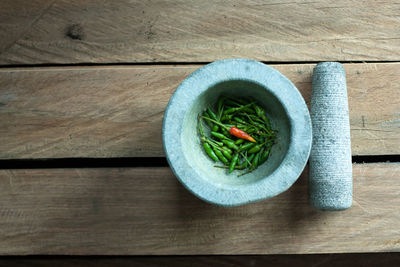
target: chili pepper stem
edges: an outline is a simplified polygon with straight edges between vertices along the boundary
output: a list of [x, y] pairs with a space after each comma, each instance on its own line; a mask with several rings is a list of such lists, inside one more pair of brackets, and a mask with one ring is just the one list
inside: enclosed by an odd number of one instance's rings
[[201, 117], [203, 117], [199, 115], [198, 118], [199, 116], [198, 121], [198, 125], [199, 131], [201, 136], [204, 137], [205, 136], [204, 132], [200, 118]]
[[243, 155], [244, 154], [240, 152], [240, 155], [250, 164], [248, 165], [252, 165], [250, 161], [248, 160], [247, 156]]
[[230, 130], [230, 128], [219, 122], [210, 118], [205, 117], [203, 116], [199, 116], [202, 117], [204, 119], [208, 120], [222, 127], [228, 131]]
[[223, 149], [218, 146], [219, 145], [215, 143], [208, 139], [204, 137], [203, 137], [200, 139], [204, 142], [208, 143], [214, 147], [215, 148], [221, 151], [222, 153]]
[[249, 171], [239, 174], [238, 177], [240, 177], [247, 174], [251, 173], [253, 170], [249, 170]]
[[[219, 168], [225, 169], [229, 169], [229, 166], [221, 165], [223, 166], [219, 165], [214, 165], [214, 167]], [[242, 170], [242, 168], [238, 166], [235, 166], [235, 169], [238, 170]]]

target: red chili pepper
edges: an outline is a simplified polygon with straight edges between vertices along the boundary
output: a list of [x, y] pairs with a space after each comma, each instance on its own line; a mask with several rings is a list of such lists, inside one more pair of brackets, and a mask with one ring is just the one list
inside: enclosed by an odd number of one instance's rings
[[230, 132], [230, 134], [239, 138], [248, 140], [248, 141], [256, 143], [256, 140], [244, 131], [239, 129], [235, 127], [229, 127], [219, 122], [207, 117], [203, 116], [200, 116], [203, 118], [207, 120], [211, 121], [220, 126], [224, 128]]
[[230, 134], [239, 138], [248, 140], [249, 141], [255, 143], [256, 141], [255, 139], [248, 134], [242, 130], [239, 129], [235, 127], [231, 127], [230, 130]]

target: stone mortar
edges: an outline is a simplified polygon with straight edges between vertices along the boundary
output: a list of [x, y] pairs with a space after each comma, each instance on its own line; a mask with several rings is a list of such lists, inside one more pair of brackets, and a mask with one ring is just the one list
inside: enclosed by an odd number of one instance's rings
[[[169, 101], [164, 117], [163, 126], [163, 144], [167, 158], [172, 170], [178, 179], [187, 189], [200, 198], [211, 203], [224, 206], [236, 206], [269, 198], [285, 191], [296, 181], [304, 168], [309, 156], [312, 138], [310, 116], [306, 105], [301, 95], [297, 89], [289, 80], [276, 70], [266, 65], [256, 61], [245, 59], [226, 59], [209, 64], [199, 69], [187, 77], [179, 86]], [[272, 127], [278, 131], [277, 143], [272, 148], [270, 158], [262, 165], [253, 172], [238, 178], [235, 173], [229, 175], [226, 170], [213, 167], [215, 163], [210, 160], [202, 149], [197, 130], [197, 116], [208, 106], [213, 105], [221, 94], [240, 97], [251, 97], [258, 101], [266, 110], [268, 116], [271, 120]]]

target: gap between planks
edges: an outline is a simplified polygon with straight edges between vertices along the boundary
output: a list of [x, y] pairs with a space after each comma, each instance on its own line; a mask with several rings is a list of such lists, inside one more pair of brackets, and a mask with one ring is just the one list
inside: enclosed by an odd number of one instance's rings
[[[168, 167], [168, 163], [166, 158], [158, 157], [145, 158], [131, 157], [125, 157], [121, 158], [67, 158], [35, 159], [22, 159], [0, 160], [0, 169], [43, 169], [66, 168], [120, 168], [131, 167], [135, 168], [140, 167]], [[400, 162], [400, 155], [375, 155], [373, 156], [352, 156], [352, 163], [377, 163]]]
[[292, 255], [224, 255], [178, 256], [172, 255], [166, 256], [38, 256], [12, 257], [2, 257], [0, 260], [0, 267], [29, 267], [34, 266], [49, 267], [60, 266], [65, 267], [69, 266], [80, 267], [106, 267], [110, 266], [129, 267], [153, 267], [164, 266], [185, 267], [189, 266], [193, 267], [216, 266], [232, 267], [247, 266], [261, 266], [298, 267], [321, 266], [338, 267], [349, 266], [358, 267], [371, 266], [390, 267], [397, 266], [400, 259], [400, 253], [347, 253], [345, 254], [314, 254]]

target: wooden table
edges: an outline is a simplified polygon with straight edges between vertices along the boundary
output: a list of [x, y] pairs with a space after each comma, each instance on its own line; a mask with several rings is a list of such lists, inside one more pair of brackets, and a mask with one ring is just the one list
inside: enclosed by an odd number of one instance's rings
[[[304, 1], [148, 1], [77, 1], [28, 1], [4, 0], [0, 3], [0, 190], [0, 255], [246, 255], [372, 252], [400, 252], [400, 2]], [[317, 61], [341, 61], [347, 72], [353, 156], [354, 198], [352, 209], [340, 212], [322, 212], [311, 209], [308, 201], [307, 169], [290, 190], [270, 200], [234, 208], [222, 208], [209, 205], [191, 195], [177, 181], [167, 165], [161, 143], [161, 123], [166, 104], [179, 83], [194, 70], [211, 61], [233, 57], [244, 57], [266, 62], [291, 79], [309, 103], [312, 69]], [[204, 262], [212, 262], [216, 258], [205, 258]]]

